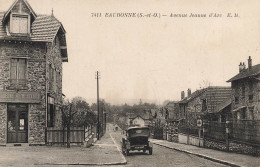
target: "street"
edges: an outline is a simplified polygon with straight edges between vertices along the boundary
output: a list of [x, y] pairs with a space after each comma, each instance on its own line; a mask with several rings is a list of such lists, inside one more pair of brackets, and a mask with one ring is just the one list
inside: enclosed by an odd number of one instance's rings
[[[136, 151], [130, 152], [130, 155], [125, 157], [127, 161], [127, 165], [124, 166], [129, 167], [135, 167], [140, 166], [144, 167], [145, 166], [150, 167], [179, 166], [183, 167], [188, 166], [205, 167], [209, 167], [226, 166], [221, 164], [217, 163], [192, 155], [180, 152], [170, 149], [155, 145], [153, 145], [153, 155], [149, 155], [147, 151], [146, 153]], [[122, 136], [120, 132], [111, 132], [111, 136], [115, 139], [115, 141], [119, 146], [120, 144], [121, 138]]]

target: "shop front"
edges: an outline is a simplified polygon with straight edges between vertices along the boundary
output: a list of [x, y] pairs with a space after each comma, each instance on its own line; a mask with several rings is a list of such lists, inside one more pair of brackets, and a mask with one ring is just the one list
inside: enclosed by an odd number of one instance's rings
[[20, 91], [16, 92], [12, 91], [0, 91], [0, 102], [1, 106], [5, 106], [6, 107], [1, 107], [2, 119], [1, 117], [0, 125], [1, 140], [2, 144], [13, 143], [29, 143], [29, 138], [33, 135], [37, 136], [37, 134], [30, 134], [30, 127], [32, 130], [32, 126], [36, 125], [40, 122], [45, 122], [45, 120], [35, 119], [35, 114], [33, 114], [32, 109], [31, 111], [32, 106], [37, 106], [41, 108], [42, 104], [41, 103], [41, 97], [39, 92]]
[[7, 105], [7, 143], [27, 143], [28, 141], [28, 104], [13, 104], [11, 103]]

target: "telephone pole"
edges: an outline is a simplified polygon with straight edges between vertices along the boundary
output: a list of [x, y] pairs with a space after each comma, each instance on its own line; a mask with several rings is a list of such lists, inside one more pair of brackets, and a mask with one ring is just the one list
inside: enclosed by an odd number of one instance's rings
[[98, 120], [97, 127], [97, 140], [101, 139], [100, 138], [100, 118], [99, 103], [99, 82], [100, 76], [99, 71], [97, 71], [95, 77], [96, 75], [97, 83], [97, 107], [98, 115], [97, 122]]

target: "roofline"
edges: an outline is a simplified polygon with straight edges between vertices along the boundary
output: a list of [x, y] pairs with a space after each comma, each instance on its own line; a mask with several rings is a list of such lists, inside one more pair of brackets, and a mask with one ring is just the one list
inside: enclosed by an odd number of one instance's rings
[[225, 82], [231, 82], [239, 80], [248, 78], [253, 77], [254, 77], [260, 74], [260, 72], [249, 76], [242, 77], [237, 79], [231, 79], [235, 77], [235, 76], [230, 79], [227, 81]]
[[146, 119], [139, 115], [136, 116], [128, 119], [134, 119], [138, 117], [138, 116], [142, 118], [144, 120], [148, 120], [150, 119]]
[[182, 104], [183, 104], [187, 103], [197, 97], [198, 97], [203, 93], [210, 89], [218, 88], [222, 89], [220, 88], [225, 88], [229, 89], [227, 88], [231, 89], [231, 87], [229, 86], [208, 86], [208, 87], [201, 89], [197, 90], [191, 94], [191, 95], [197, 91], [202, 91], [198, 93], [199, 94], [193, 97], [189, 97], [191, 98], [189, 100], [188, 97], [186, 97], [177, 103]]
[[[259, 75], [260, 73], [260, 71], [259, 71], [254, 74], [252, 74], [248, 76], [240, 77], [242, 78], [232, 79], [234, 78], [240, 74], [240, 72], [234, 76], [230, 79], [225, 82], [230, 82], [238, 80], [247, 78]], [[256, 68], [255, 67], [260, 65], [260, 64], [255, 64], [257, 65], [252, 66], [252, 68]], [[248, 68], [246, 68], [245, 71], [248, 71]]]
[[[11, 10], [19, 0], [15, 0], [13, 3], [5, 13], [3, 17], [2, 21], [3, 23], [10, 12]], [[31, 12], [31, 13], [36, 19], [37, 15], [26, 0], [22, 0], [27, 6]]]
[[28, 6], [35, 18], [37, 17], [37, 15], [34, 11], [30, 5], [27, 1], [28, 0], [23, 0], [27, 6]]

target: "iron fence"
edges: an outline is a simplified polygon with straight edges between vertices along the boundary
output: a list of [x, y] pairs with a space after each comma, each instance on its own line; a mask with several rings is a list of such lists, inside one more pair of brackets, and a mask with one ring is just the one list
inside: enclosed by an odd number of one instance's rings
[[249, 142], [255, 144], [260, 144], [260, 121], [244, 120], [237, 120], [239, 121], [235, 121], [231, 122], [230, 129], [230, 137], [231, 139], [240, 141]]
[[178, 129], [178, 133], [189, 134], [189, 135], [198, 136], [198, 127], [193, 127], [182, 125], [183, 126], [179, 126]]
[[204, 133], [204, 137], [218, 140], [223, 141], [227, 140], [226, 139], [226, 123], [223, 123], [210, 121], [206, 124], [204, 124], [204, 129], [206, 129], [206, 132]]

